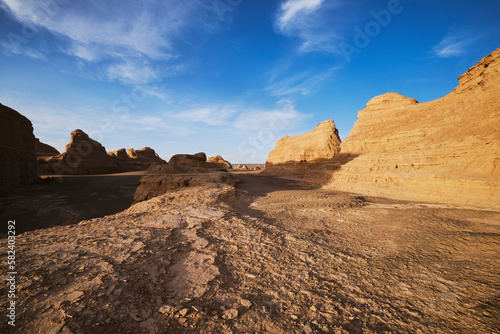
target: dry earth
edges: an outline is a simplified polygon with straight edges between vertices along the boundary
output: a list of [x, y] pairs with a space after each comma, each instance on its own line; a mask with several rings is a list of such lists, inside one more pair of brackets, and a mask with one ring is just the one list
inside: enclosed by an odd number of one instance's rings
[[[25, 233], [17, 238], [16, 253], [19, 268], [16, 330], [23, 333], [499, 333], [500, 322], [500, 212], [425, 203], [405, 202], [306, 187], [292, 179], [238, 173], [242, 181], [237, 190], [230, 186], [185, 188], [135, 205], [124, 212], [71, 225]], [[6, 305], [7, 286], [1, 286], [0, 303]], [[0, 332], [8, 333], [10, 329], [5, 320], [0, 323]], [[3, 244], [0, 255], [4, 259], [8, 252]], [[0, 318], [6, 319], [4, 307]]]

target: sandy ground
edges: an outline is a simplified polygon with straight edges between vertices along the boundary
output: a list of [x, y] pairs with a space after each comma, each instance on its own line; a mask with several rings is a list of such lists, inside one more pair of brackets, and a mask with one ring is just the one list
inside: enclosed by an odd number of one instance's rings
[[[77, 223], [82, 220], [100, 217], [122, 211], [128, 208], [133, 203], [133, 196], [141, 178], [145, 171], [132, 172], [102, 175], [78, 176], [69, 175], [59, 176], [41, 176], [45, 180], [36, 186], [28, 188], [21, 188], [7, 196], [0, 197], [0, 221], [16, 220], [18, 234], [33, 230], [55, 226], [73, 224]], [[0, 236], [5, 237], [4, 231], [0, 231]]]
[[[294, 298], [306, 304], [321, 305], [332, 312], [325, 318], [349, 331], [356, 332], [363, 328], [379, 332], [389, 331], [416, 332], [420, 327], [423, 332], [500, 333], [500, 213], [438, 204], [397, 201], [301, 186], [297, 179], [246, 174], [239, 176], [243, 182], [237, 187], [249, 197], [240, 203], [240, 210], [252, 216], [261, 218], [271, 226], [282, 248], [278, 252], [258, 255], [275, 259], [274, 264], [255, 261], [255, 267], [274, 267], [273, 271], [296, 278], [289, 283], [301, 285], [301, 290]], [[279, 290], [279, 277], [258, 285], [273, 286]], [[313, 327], [326, 333], [331, 324], [327, 325]], [[402, 326], [383, 325], [393, 322]], [[343, 326], [350, 319], [349, 326]]]

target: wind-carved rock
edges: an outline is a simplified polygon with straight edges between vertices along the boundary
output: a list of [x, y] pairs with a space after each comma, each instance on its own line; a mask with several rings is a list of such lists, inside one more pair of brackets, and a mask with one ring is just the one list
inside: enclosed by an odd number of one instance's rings
[[233, 168], [231, 164], [227, 161], [222, 158], [222, 156], [218, 155], [217, 156], [208, 158], [206, 162], [218, 164], [221, 168], [231, 169]]
[[32, 124], [27, 118], [16, 111], [0, 103], [0, 183], [3, 189], [20, 184], [27, 184], [33, 182], [37, 179], [36, 167], [35, 138], [33, 134], [33, 128]]
[[146, 174], [141, 178], [139, 187], [138, 187], [134, 196], [134, 202], [140, 202], [161, 195], [178, 188], [205, 185], [217, 186], [221, 184], [235, 185], [238, 180], [217, 163], [210, 163], [206, 161], [207, 159], [205, 153], [198, 153], [194, 155], [184, 154], [174, 155], [167, 164], [151, 166]]
[[46, 160], [46, 169], [58, 175], [85, 175], [115, 173], [118, 169], [118, 165], [116, 159], [108, 155], [105, 148], [99, 143], [89, 137], [86, 133], [78, 129], [71, 133], [71, 137], [70, 141], [66, 146], [66, 150], [61, 154]]
[[51, 146], [42, 142], [37, 138], [35, 138], [35, 148], [37, 159], [42, 158], [46, 158], [58, 155], [61, 153], [58, 150]]
[[274, 150], [272, 150], [268, 156], [264, 173], [284, 173], [301, 174], [304, 168], [307, 164], [320, 162], [326, 160], [331, 159], [340, 152], [340, 147], [341, 141], [333, 120], [329, 120], [318, 124], [316, 128], [305, 134], [291, 137], [287, 136], [278, 141]]
[[164, 164], [167, 162], [160, 158], [152, 148], [146, 147], [139, 150], [135, 150], [131, 148], [127, 150], [123, 148], [116, 151], [108, 152], [108, 156], [109, 155], [115, 158], [118, 164], [118, 171], [122, 172], [131, 171], [135, 171], [144, 170], [148, 169], [150, 165], [155, 164]]
[[366, 108], [358, 112], [358, 120], [342, 145], [341, 155], [350, 155], [356, 157], [342, 164], [337, 171], [311, 168], [308, 179], [325, 184], [330, 188], [401, 199], [431, 201], [483, 207], [500, 208], [500, 93], [500, 48], [483, 59], [459, 78], [459, 86], [446, 96], [433, 101], [422, 103], [395, 93], [389, 93], [378, 96], [369, 101]]

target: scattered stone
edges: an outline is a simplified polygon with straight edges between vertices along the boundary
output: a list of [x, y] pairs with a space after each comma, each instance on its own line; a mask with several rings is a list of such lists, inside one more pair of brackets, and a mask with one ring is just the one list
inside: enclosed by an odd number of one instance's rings
[[239, 302], [243, 307], [249, 308], [253, 305], [252, 304], [249, 300], [245, 299], [240, 299]]
[[235, 309], [230, 309], [223, 312], [222, 318], [229, 320], [230, 320], [234, 319], [238, 317], [238, 311]]

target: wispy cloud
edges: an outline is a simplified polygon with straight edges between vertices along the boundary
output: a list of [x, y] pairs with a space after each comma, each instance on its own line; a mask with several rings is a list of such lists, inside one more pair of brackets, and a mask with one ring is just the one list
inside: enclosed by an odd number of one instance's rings
[[281, 129], [272, 129], [276, 131], [282, 130], [286, 127], [289, 127], [312, 115], [304, 114], [297, 110], [293, 101], [288, 99], [283, 99], [278, 101], [275, 107], [270, 110], [254, 109], [250, 109], [240, 114], [234, 119], [233, 124], [235, 128], [245, 132], [249, 132], [258, 131], [263, 129], [276, 127], [276, 124], [280, 124]]
[[183, 121], [203, 123], [210, 126], [219, 126], [230, 125], [230, 121], [233, 116], [237, 113], [240, 108], [235, 105], [228, 105], [216, 104], [208, 106], [200, 107], [194, 107], [180, 112], [174, 113], [167, 113], [166, 116], [170, 118], [179, 120]]
[[435, 45], [432, 50], [433, 57], [445, 58], [458, 57], [463, 55], [467, 52], [467, 48], [476, 41], [476, 37], [472, 36], [470, 32], [466, 32], [461, 30], [452, 29], [437, 45]]
[[[324, 51], [331, 53], [336, 53], [335, 45], [339, 38], [337, 26], [340, 20], [339, 15], [332, 14], [332, 10], [336, 9], [339, 5], [337, 0], [285, 0], [282, 4], [276, 18], [275, 25], [278, 32], [286, 36], [295, 37], [299, 38], [301, 42], [299, 49], [301, 52]], [[328, 16], [329, 22], [324, 21]], [[338, 17], [334, 21], [332, 17]]]
[[310, 71], [304, 72], [281, 79], [274, 78], [266, 88], [272, 95], [281, 96], [287, 96], [299, 94], [300, 95], [309, 95], [315, 92], [325, 83], [331, 78], [333, 73], [338, 69], [334, 68], [323, 72], [317, 73]]
[[174, 113], [170, 112], [164, 116], [175, 121], [188, 122], [189, 124], [196, 123], [200, 123], [211, 126], [222, 126], [228, 129], [235, 129], [240, 132], [248, 132], [257, 131], [269, 126], [269, 124], [273, 119], [287, 120], [287, 123], [291, 123], [291, 120], [298, 121], [303, 119], [309, 116], [297, 110], [292, 100], [285, 98], [276, 102], [274, 107], [267, 109], [262, 109], [246, 106], [242, 104], [214, 104], [199, 108], [192, 108], [182, 111]]
[[[108, 67], [109, 79], [122, 81], [127, 83], [148, 82], [152, 77], [153, 67], [144, 64], [153, 61], [164, 61], [177, 56], [173, 41], [191, 28], [196, 27], [203, 31], [212, 31], [219, 20], [209, 20], [210, 15], [215, 16], [211, 7], [201, 0], [182, 2], [173, 0], [157, 1], [116, 0], [104, 1], [94, 0], [65, 2], [60, 5], [55, 1], [51, 2], [32, 0], [0, 0], [1, 7], [17, 20], [24, 24], [49, 31], [55, 36], [60, 49], [65, 53], [87, 62], [101, 62], [100, 65]], [[142, 73], [142, 78], [137, 74]]]
[[277, 20], [280, 28], [283, 32], [284, 31], [295, 29], [297, 25], [303, 24], [306, 17], [320, 8], [324, 0], [288, 0], [282, 4], [280, 13]]

